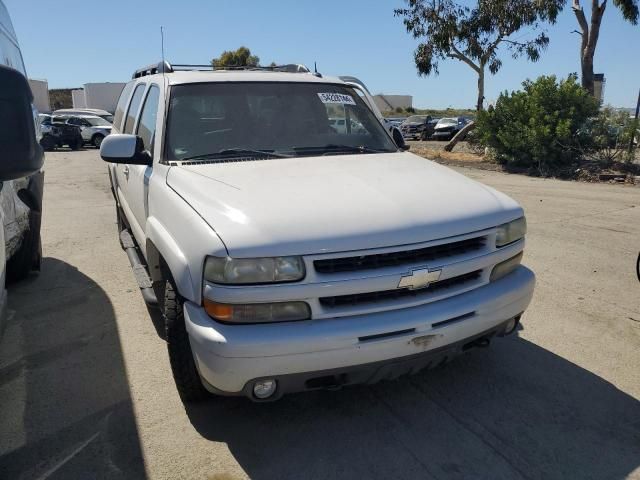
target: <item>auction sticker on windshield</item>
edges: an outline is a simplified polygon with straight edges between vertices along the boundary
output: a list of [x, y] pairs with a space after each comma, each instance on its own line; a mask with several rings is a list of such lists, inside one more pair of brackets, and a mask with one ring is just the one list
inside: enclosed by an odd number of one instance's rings
[[341, 104], [356, 105], [354, 99], [349, 95], [337, 93], [317, 93], [321, 101], [326, 104]]

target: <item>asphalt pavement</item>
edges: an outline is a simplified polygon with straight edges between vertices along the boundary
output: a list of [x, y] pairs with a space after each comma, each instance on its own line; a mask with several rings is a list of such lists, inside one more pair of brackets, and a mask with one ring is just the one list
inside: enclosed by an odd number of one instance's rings
[[9, 288], [11, 316], [0, 344], [0, 480], [124, 478], [233, 480], [248, 477], [256, 479], [463, 479], [640, 478], [640, 284], [635, 277], [635, 260], [640, 248], [640, 187], [574, 183], [466, 169], [461, 172], [511, 195], [523, 204], [530, 225], [524, 262], [538, 274], [536, 294], [517, 335], [494, 341], [489, 349], [478, 349], [438, 369], [374, 386], [292, 395], [272, 404], [255, 404], [243, 398], [215, 398], [196, 406], [183, 406], [174, 387], [158, 314], [145, 307], [124, 252], [120, 249], [106, 167], [95, 150], [47, 153], [43, 225], [43, 266], [40, 274]]

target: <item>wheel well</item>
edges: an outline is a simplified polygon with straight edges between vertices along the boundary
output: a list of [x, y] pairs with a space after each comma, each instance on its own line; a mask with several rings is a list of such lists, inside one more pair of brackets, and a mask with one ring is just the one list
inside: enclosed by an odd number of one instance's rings
[[166, 279], [166, 275], [168, 273], [168, 267], [155, 245], [149, 240], [147, 240], [146, 247], [146, 258], [149, 275], [150, 275], [152, 282], [158, 282]]
[[153, 243], [149, 240], [147, 240], [146, 253], [147, 259], [146, 257], [148, 271], [151, 278], [152, 282], [160, 282], [169, 281], [174, 282], [174, 277], [166, 261]]

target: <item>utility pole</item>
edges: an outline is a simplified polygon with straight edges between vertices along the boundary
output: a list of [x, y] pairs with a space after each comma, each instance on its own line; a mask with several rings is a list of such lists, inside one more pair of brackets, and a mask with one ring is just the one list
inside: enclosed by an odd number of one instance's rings
[[[632, 132], [631, 137], [629, 142], [628, 151], [630, 157], [631, 155], [633, 150], [633, 146], [634, 138], [635, 137], [639, 127], [638, 122], [639, 115], [640, 111], [640, 90], [639, 90], [637, 103], [635, 112], [634, 123], [633, 123], [635, 130], [636, 131]], [[640, 135], [638, 139], [640, 142]], [[640, 256], [639, 259], [640, 261]]]

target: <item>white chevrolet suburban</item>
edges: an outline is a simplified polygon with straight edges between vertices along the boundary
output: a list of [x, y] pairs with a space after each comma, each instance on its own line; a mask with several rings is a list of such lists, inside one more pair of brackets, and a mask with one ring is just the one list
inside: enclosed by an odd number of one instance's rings
[[[526, 226], [522, 208], [508, 196], [396, 146], [357, 84], [306, 72], [291, 73], [279, 68], [211, 71], [182, 70], [165, 62], [137, 71], [123, 91], [116, 110], [112, 134], [101, 145], [101, 157], [108, 162], [121, 238], [146, 301], [162, 308], [170, 361], [179, 394], [185, 402], [203, 397], [207, 391], [222, 395], [243, 395], [257, 401], [274, 400], [286, 393], [379, 381], [440, 364], [462, 352], [514, 331], [534, 292], [534, 274], [521, 264]], [[335, 119], [344, 119], [344, 129], [330, 126]]]

